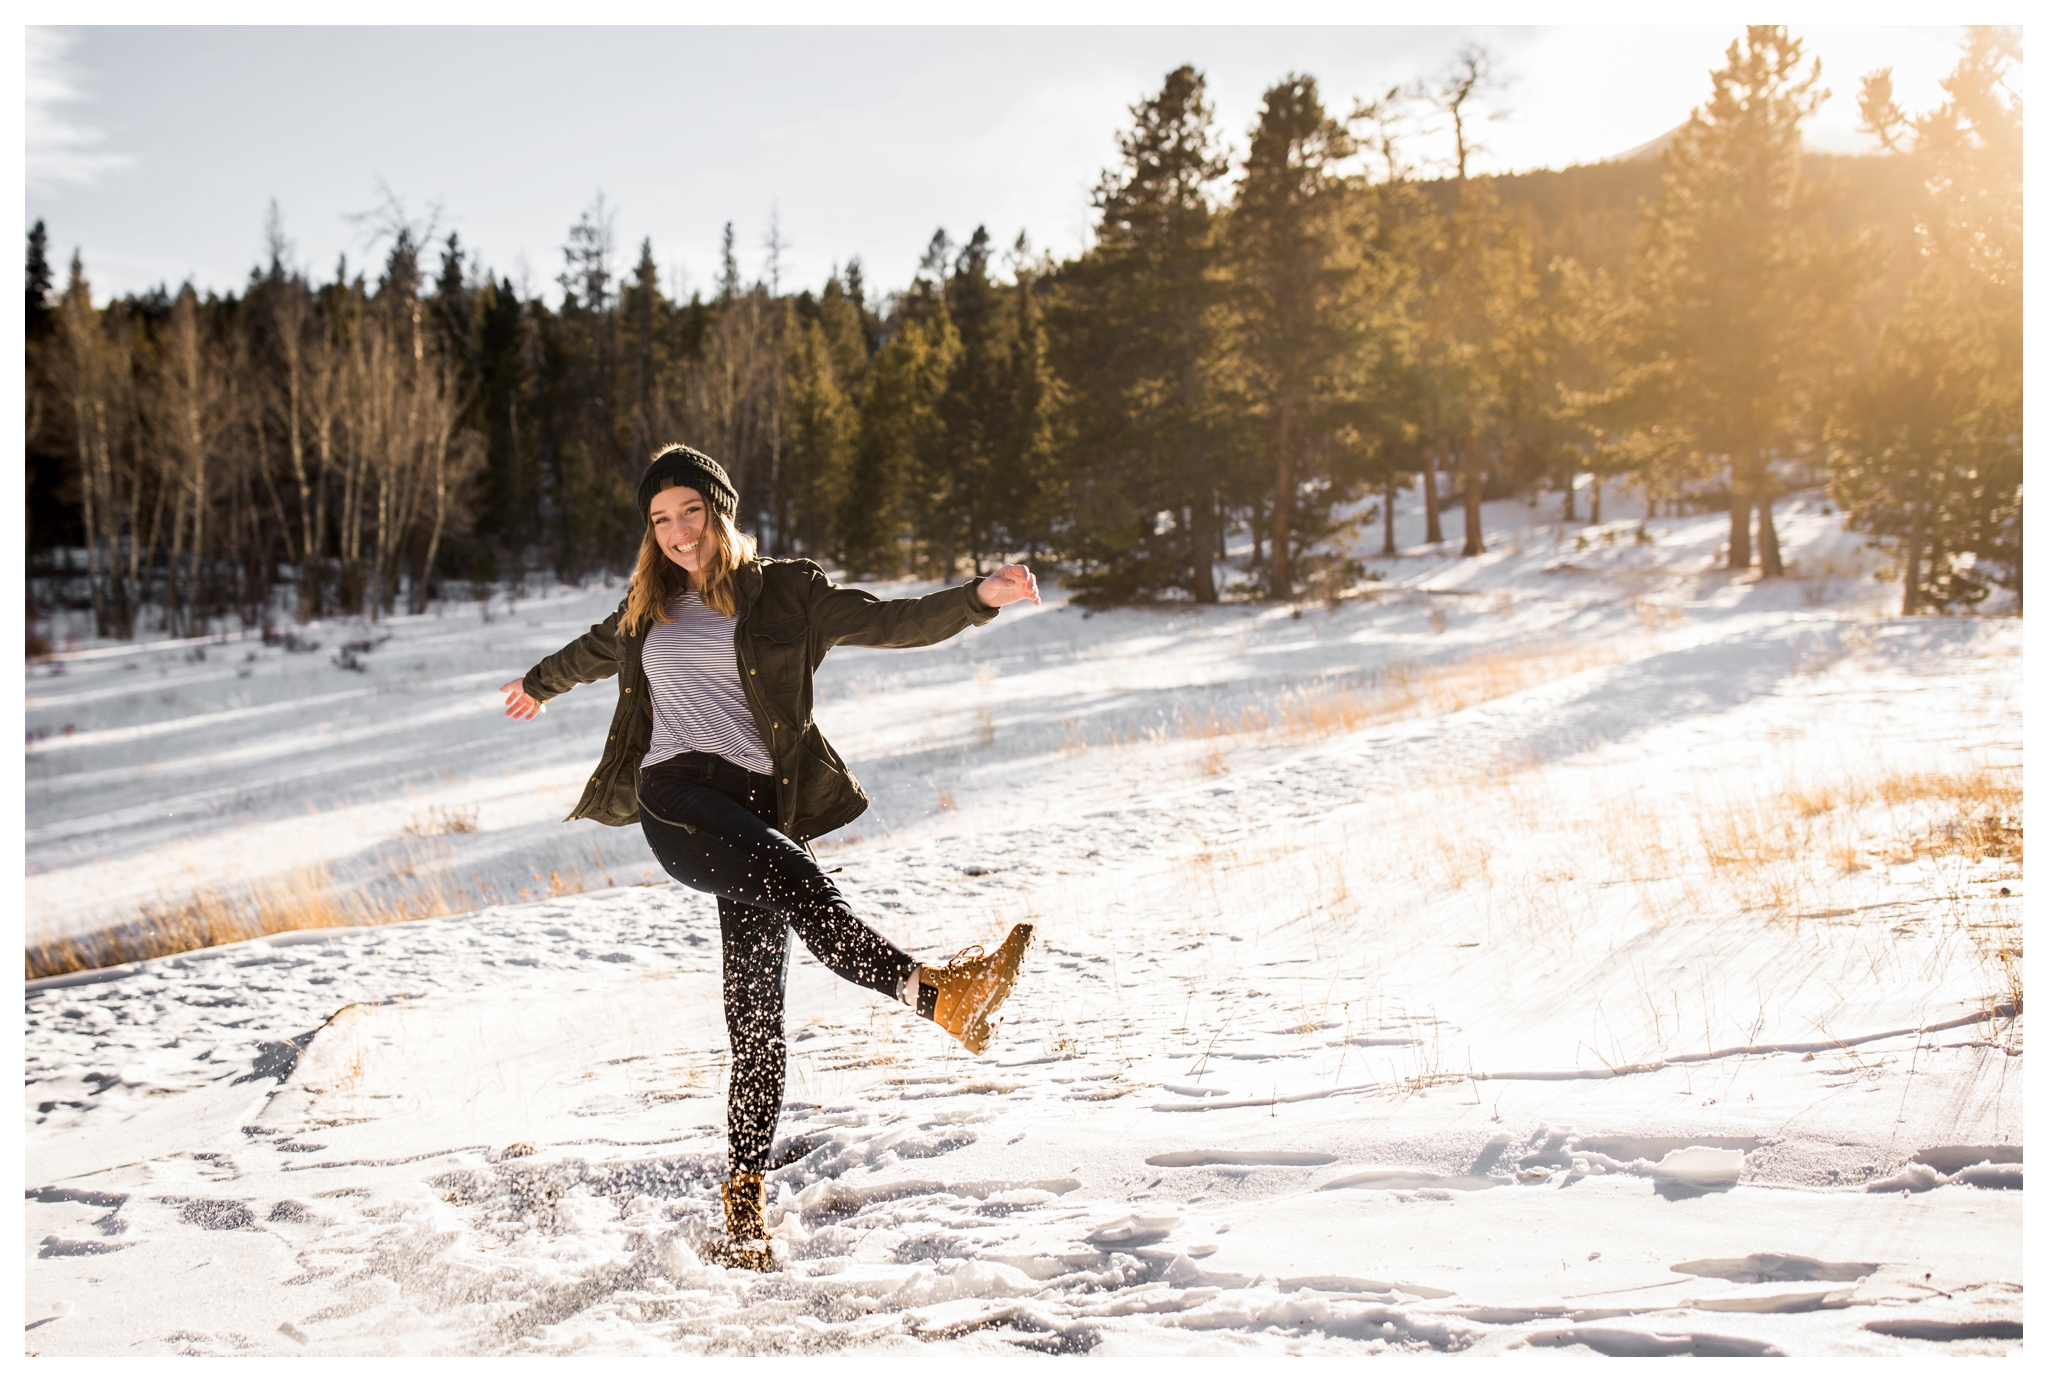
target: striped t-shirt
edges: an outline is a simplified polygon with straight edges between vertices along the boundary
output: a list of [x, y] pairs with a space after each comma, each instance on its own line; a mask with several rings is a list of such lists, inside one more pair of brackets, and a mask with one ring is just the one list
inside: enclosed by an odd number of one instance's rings
[[650, 747], [641, 764], [644, 768], [689, 750], [714, 754], [751, 771], [766, 774], [773, 771], [772, 758], [747, 705], [739, 677], [733, 620], [707, 607], [698, 593], [688, 590], [665, 606], [671, 622], [654, 624], [643, 644], [642, 660], [651, 699], [653, 730]]

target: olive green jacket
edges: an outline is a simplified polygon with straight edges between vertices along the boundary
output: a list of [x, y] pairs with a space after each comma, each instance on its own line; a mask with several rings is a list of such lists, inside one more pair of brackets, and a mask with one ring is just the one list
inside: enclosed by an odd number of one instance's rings
[[[810, 560], [759, 559], [736, 572], [735, 647], [746, 701], [773, 759], [779, 828], [798, 841], [818, 837], [857, 818], [869, 804], [865, 793], [813, 723], [813, 674], [827, 651], [839, 644], [904, 648], [931, 645], [994, 619], [998, 611], [980, 602], [974, 581], [914, 599], [883, 600], [866, 592], [836, 585]], [[606, 620], [533, 667], [522, 680], [526, 694], [542, 703], [583, 683], [619, 676], [619, 697], [601, 761], [568, 819], [588, 818], [619, 827], [639, 820], [637, 789], [640, 764], [652, 741], [652, 711], [641, 659], [647, 626], [631, 636], [621, 631], [625, 600]]]

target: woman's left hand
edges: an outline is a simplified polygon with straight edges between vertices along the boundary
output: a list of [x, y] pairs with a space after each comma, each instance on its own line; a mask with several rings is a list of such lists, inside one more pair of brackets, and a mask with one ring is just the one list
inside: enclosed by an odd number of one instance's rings
[[982, 581], [976, 591], [978, 598], [991, 609], [1028, 598], [1035, 604], [1041, 604], [1036, 578], [1027, 566], [1020, 565], [1005, 565]]

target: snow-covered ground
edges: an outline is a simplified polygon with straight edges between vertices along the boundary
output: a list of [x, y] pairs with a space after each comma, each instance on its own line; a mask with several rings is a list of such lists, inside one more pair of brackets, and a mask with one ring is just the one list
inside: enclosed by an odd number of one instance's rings
[[[493, 688], [612, 608], [619, 590], [568, 590], [362, 628], [316, 627], [317, 653], [243, 643], [79, 651], [30, 674], [27, 853], [31, 941], [78, 933], [203, 890], [286, 886], [504, 901], [433, 921], [283, 936], [35, 986], [27, 993], [27, 1348], [48, 1354], [891, 1351], [1186, 1353], [1568, 1350], [1614, 1355], [2006, 1352], [2021, 1320], [2020, 631], [2007, 619], [1897, 619], [1871, 553], [1809, 499], [1779, 512], [1795, 580], [1761, 584], [1712, 570], [1723, 516], [1571, 527], [1517, 502], [1489, 506], [1490, 554], [1371, 558], [1384, 583], [1342, 604], [1084, 611], [1055, 596], [930, 651], [835, 651], [819, 675], [820, 719], [877, 804], [821, 850], [851, 898], [899, 941], [936, 960], [1029, 918], [1042, 938], [985, 1058], [800, 958], [792, 971], [790, 1099], [773, 1186], [780, 1266], [761, 1275], [706, 1264], [723, 1167], [723, 1044], [713, 906], [661, 879], [636, 831], [559, 823], [595, 757], [613, 694], [585, 687], [530, 726], [502, 721]], [[358, 672], [329, 661], [340, 644], [386, 634]]]

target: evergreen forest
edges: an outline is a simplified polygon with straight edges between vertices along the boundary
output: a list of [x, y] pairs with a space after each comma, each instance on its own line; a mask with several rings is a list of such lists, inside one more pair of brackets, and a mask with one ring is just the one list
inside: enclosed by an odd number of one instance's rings
[[[2017, 30], [1973, 28], [1933, 109], [1901, 109], [1884, 71], [1860, 79], [1861, 121], [1884, 151], [1859, 158], [1806, 153], [1800, 132], [1825, 96], [1816, 63], [1788, 30], [1754, 25], [1734, 39], [1691, 118], [1648, 156], [1503, 177], [1468, 173], [1486, 114], [1506, 99], [1493, 57], [1468, 45], [1434, 79], [1360, 98], [1293, 73], [1274, 83], [1248, 132], [1220, 129], [1200, 72], [1183, 66], [1135, 102], [1094, 192], [1091, 247], [1064, 260], [980, 228], [932, 234], [913, 282], [884, 292], [851, 259], [822, 283], [784, 284], [774, 251], [758, 277], [745, 272], [730, 224], [713, 285], [683, 302], [664, 292], [653, 241], [622, 249], [601, 197], [568, 227], [556, 295], [522, 291], [447, 231], [392, 217], [372, 262], [300, 269], [273, 221], [271, 255], [233, 292], [188, 285], [94, 304], [87, 252], [59, 271], [40, 221], [27, 247], [27, 525], [32, 595], [89, 609], [101, 636], [178, 635], [351, 613], [374, 618], [546, 573], [565, 582], [628, 571], [641, 534], [633, 488], [651, 453], [677, 439], [719, 458], [741, 491], [741, 523], [769, 555], [809, 557], [858, 579], [959, 576], [1018, 558], [1048, 566], [1090, 602], [1336, 598], [1368, 578], [1357, 554], [1392, 548], [1394, 510], [1425, 512], [1429, 540], [1481, 552], [1481, 501], [1546, 493], [1565, 519], [1599, 522], [1602, 486], [1630, 485], [1657, 512], [1728, 512], [1727, 566], [1788, 575], [1771, 514], [1775, 495], [1824, 484], [1849, 521], [1893, 552], [1903, 613], [1964, 609], [2021, 580], [2021, 57]], [[1447, 133], [1455, 158], [1418, 167], [1418, 129]]]

